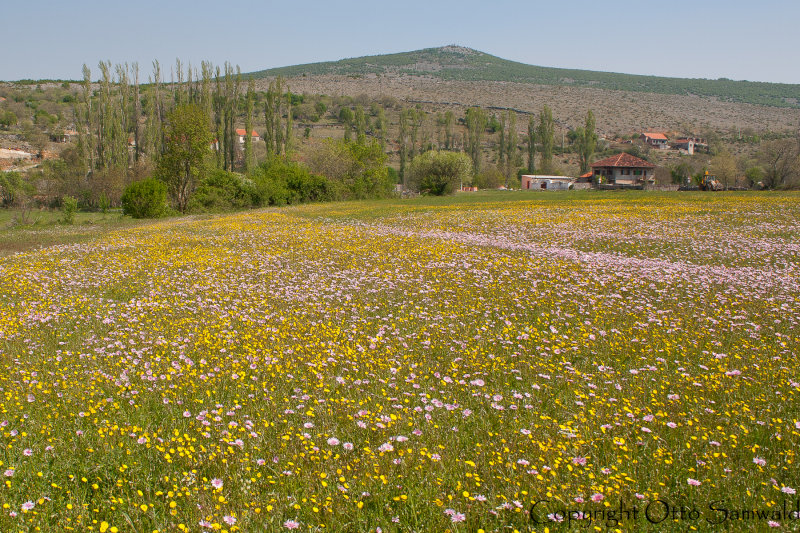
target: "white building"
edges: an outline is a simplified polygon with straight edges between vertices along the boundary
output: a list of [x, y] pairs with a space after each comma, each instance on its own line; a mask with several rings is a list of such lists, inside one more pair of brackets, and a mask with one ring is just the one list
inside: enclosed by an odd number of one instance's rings
[[521, 188], [524, 190], [566, 190], [572, 188], [575, 178], [567, 176], [533, 175], [523, 175], [521, 178]]

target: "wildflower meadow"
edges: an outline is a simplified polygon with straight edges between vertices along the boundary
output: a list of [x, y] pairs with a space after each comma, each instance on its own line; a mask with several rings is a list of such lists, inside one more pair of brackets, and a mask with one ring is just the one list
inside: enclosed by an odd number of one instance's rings
[[416, 532], [797, 530], [800, 434], [800, 195], [763, 193], [491, 193], [445, 198], [310, 205], [200, 218], [177, 218], [101, 232], [93, 237], [0, 257], [0, 531], [199, 532], [269, 531]]

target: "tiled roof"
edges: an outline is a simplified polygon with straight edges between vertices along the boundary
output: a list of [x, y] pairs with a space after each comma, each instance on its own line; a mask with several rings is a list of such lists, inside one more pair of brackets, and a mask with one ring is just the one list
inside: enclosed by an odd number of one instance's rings
[[[236, 134], [240, 136], [244, 136], [246, 134], [246, 130], [244, 129], [236, 129]], [[254, 129], [252, 132], [251, 130], [251, 136], [254, 137], [260, 137]]]
[[616, 167], [639, 168], [655, 168], [655, 165], [644, 160], [627, 153], [621, 153], [596, 162], [591, 165], [592, 168], [599, 167]]
[[658, 133], [643, 133], [644, 136], [650, 139], [657, 140], [667, 140], [667, 138], [664, 134]]

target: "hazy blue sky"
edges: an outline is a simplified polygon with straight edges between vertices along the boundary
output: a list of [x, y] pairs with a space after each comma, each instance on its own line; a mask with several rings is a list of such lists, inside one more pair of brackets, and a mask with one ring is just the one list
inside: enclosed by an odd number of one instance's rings
[[668, 76], [742, 79], [800, 84], [800, 0], [626, 1], [553, 0], [549, 1], [404, 0], [390, 2], [353, 0], [296, 2], [203, 0], [141, 0], [133, 2], [87, 0], [27, 2], [0, 0], [2, 37], [0, 53], [0, 79], [43, 78], [79, 79], [83, 62], [96, 73], [100, 59], [117, 63], [138, 61], [146, 79], [153, 58], [170, 67], [177, 57], [194, 64], [207, 59], [219, 65], [228, 59], [246, 72], [281, 66], [455, 44], [467, 46], [508, 59], [536, 65]]

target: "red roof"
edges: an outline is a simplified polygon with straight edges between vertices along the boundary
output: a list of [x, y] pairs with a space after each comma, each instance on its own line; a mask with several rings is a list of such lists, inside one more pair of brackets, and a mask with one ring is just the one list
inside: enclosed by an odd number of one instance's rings
[[588, 178], [592, 176], [592, 171], [588, 172], [579, 176], [579, 178]]
[[614, 167], [637, 168], [655, 168], [655, 165], [644, 160], [627, 153], [621, 153], [596, 162], [591, 165], [592, 168], [601, 167]]
[[[236, 132], [237, 135], [242, 136], [246, 135], [246, 130], [244, 129], [237, 129]], [[254, 129], [251, 133], [252, 138], [253, 137], [257, 137], [259, 136], [255, 130]]]
[[664, 134], [660, 133], [643, 133], [644, 136], [649, 139], [658, 140], [667, 140], [667, 138]]

